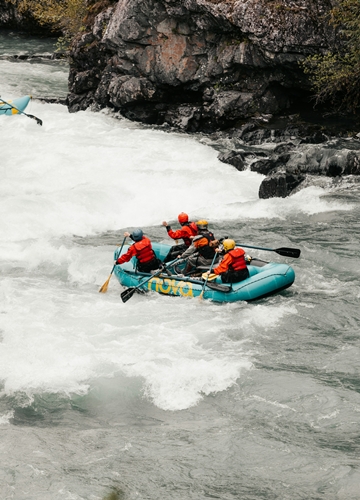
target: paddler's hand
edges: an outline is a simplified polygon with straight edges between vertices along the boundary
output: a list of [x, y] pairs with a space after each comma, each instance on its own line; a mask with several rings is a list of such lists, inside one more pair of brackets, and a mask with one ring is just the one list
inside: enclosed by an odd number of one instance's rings
[[124, 232], [124, 236], [126, 237], [130, 237], [130, 233], [128, 232]]
[[168, 224], [165, 220], [164, 222], [163, 220], [162, 225], [166, 227], [167, 225], [168, 227]]

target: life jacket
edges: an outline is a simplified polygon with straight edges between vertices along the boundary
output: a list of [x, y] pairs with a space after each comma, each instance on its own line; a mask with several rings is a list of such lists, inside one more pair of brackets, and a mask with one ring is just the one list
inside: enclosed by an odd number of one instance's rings
[[184, 242], [184, 243], [188, 248], [191, 244], [193, 239], [189, 238], [195, 236], [198, 234], [198, 229], [195, 223], [193, 222], [186, 222], [188, 223], [183, 224], [182, 228], [190, 235], [188, 236], [183, 236], [182, 238]]
[[247, 268], [246, 262], [245, 259], [245, 251], [241, 248], [236, 248], [232, 250], [227, 253], [231, 256], [231, 263], [229, 267], [229, 270], [234, 271], [239, 271]]
[[154, 251], [152, 249], [151, 241], [147, 237], [143, 236], [142, 240], [138, 241], [133, 244], [136, 251], [136, 256], [138, 260], [140, 263], [144, 263], [149, 262], [155, 258], [156, 258]]
[[[201, 232], [199, 236], [203, 236], [200, 238], [196, 241], [195, 240], [194, 244], [198, 251], [200, 255], [206, 259], [213, 259], [213, 258], [215, 254], [215, 250], [214, 248], [210, 246], [210, 242], [215, 240], [214, 234], [209, 231], [203, 231], [205, 232]], [[204, 238], [207, 240], [207, 244], [203, 245], [200, 246], [199, 244]]]
[[199, 235], [207, 237], [209, 240], [210, 241], [208, 242], [216, 240], [215, 239], [214, 235], [211, 231], [207, 230], [201, 230], [199, 233]]

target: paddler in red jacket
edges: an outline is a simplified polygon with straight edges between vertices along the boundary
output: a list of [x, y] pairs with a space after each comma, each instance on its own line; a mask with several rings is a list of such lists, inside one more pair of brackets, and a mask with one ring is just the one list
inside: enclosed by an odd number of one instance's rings
[[[218, 266], [214, 268], [211, 272], [221, 276], [222, 282], [227, 283], [235, 283], [243, 280], [249, 277], [249, 273], [245, 258], [245, 251], [239, 247], [235, 248], [236, 244], [234, 240], [230, 239], [226, 239], [221, 242], [226, 253]], [[205, 273], [205, 275], [210, 273], [209, 272]]]
[[193, 222], [189, 221], [188, 213], [181, 212], [178, 216], [178, 220], [181, 226], [181, 228], [177, 230], [172, 230], [171, 226], [165, 221], [162, 222], [162, 224], [166, 229], [169, 237], [175, 240], [183, 239], [183, 244], [176, 245], [172, 247], [170, 252], [164, 261], [165, 262], [172, 260], [179, 254], [183, 252], [191, 245], [193, 237], [198, 234], [198, 229], [197, 225]]
[[140, 229], [135, 229], [131, 234], [125, 231], [124, 236], [129, 237], [135, 242], [129, 247], [128, 251], [121, 256], [117, 259], [116, 264], [120, 265], [126, 262], [130, 261], [131, 258], [135, 256], [137, 259], [137, 270], [141, 272], [148, 273], [152, 270], [159, 268], [159, 262], [152, 248], [152, 245], [150, 239], [143, 235], [143, 231]]

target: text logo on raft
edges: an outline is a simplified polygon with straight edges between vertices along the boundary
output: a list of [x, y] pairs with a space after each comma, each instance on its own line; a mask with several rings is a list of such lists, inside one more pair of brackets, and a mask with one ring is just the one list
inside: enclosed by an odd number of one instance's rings
[[193, 297], [193, 293], [192, 284], [188, 282], [180, 282], [173, 279], [169, 279], [167, 278], [163, 279], [155, 277], [148, 281], [148, 289], [161, 293], [166, 294], [174, 295], [178, 295], [186, 297]]

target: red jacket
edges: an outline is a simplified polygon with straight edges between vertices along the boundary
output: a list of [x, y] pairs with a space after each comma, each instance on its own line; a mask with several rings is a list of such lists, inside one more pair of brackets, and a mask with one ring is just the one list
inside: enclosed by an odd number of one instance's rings
[[198, 234], [198, 230], [196, 224], [193, 222], [189, 222], [188, 224], [184, 224], [179, 230], [173, 231], [170, 226], [167, 227], [167, 231], [170, 238], [174, 239], [183, 239], [184, 243], [188, 248], [190, 246], [192, 241], [190, 237], [196, 236]]
[[224, 258], [223, 258], [218, 266], [211, 271], [218, 275], [219, 275], [229, 270], [238, 271], [246, 268], [247, 267], [245, 259], [245, 251], [241, 248], [235, 248], [225, 254]]
[[143, 236], [142, 240], [136, 242], [130, 246], [127, 252], [117, 259], [116, 264], [122, 264], [129, 261], [135, 255], [140, 263], [144, 263], [149, 262], [155, 258], [155, 256], [151, 243], [150, 239], [145, 236]]

